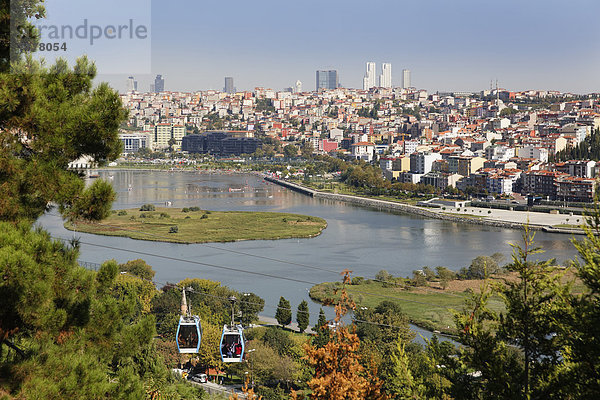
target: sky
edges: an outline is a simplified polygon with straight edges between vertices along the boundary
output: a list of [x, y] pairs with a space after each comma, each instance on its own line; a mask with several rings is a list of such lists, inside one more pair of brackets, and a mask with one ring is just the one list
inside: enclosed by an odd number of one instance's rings
[[[224, 76], [232, 76], [237, 90], [250, 90], [258, 86], [280, 90], [301, 80], [304, 90], [314, 90], [316, 69], [337, 69], [343, 87], [361, 87], [367, 60], [376, 62], [379, 75], [383, 61], [392, 63], [393, 86], [401, 85], [402, 69], [411, 69], [413, 86], [431, 91], [477, 91], [490, 88], [490, 80], [498, 80], [500, 86], [509, 90], [556, 90], [578, 93], [600, 92], [600, 30], [596, 28], [600, 5], [599, 0], [478, 0], [373, 0], [369, 1], [341, 0], [257, 0], [253, 1], [141, 0], [134, 6], [128, 1], [111, 9], [122, 18], [147, 19], [151, 34], [149, 41], [128, 43], [129, 49], [116, 46], [113, 51], [100, 52], [98, 80], [109, 81], [117, 90], [124, 90], [127, 76], [134, 75], [142, 91], [146, 90], [156, 74], [163, 74], [166, 90], [191, 91], [224, 88]], [[138, 64], [125, 63], [118, 68], [120, 60], [132, 55]], [[54, 3], [67, 0], [45, 0], [50, 13]], [[148, 44], [149, 58], [137, 53]], [[78, 14], [74, 11], [69, 17], [76, 20]]]

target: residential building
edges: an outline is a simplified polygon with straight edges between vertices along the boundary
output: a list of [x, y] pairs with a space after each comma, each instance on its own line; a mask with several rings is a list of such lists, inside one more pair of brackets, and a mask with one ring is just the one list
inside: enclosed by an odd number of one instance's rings
[[548, 161], [548, 148], [539, 147], [532, 145], [527, 145], [516, 150], [516, 155], [520, 158], [529, 158], [536, 159], [543, 163]]
[[463, 177], [458, 174], [450, 174], [438, 172], [431, 171], [421, 177], [420, 183], [430, 185], [435, 187], [438, 189], [444, 190], [449, 187], [456, 187], [457, 182]]
[[561, 176], [556, 179], [557, 191], [557, 198], [560, 200], [578, 202], [593, 202], [597, 185], [597, 181], [594, 179], [569, 176]]
[[403, 69], [402, 72], [402, 78], [403, 76], [402, 83], [402, 87], [403, 89], [407, 89], [411, 87], [411, 71], [407, 69]]
[[584, 160], [568, 160], [570, 161], [555, 163], [555, 170], [559, 172], [565, 173], [575, 177], [590, 178], [595, 177], [595, 171], [597, 163], [596, 161]]
[[368, 142], [359, 142], [351, 145], [351, 153], [353, 158], [364, 160], [368, 162], [372, 161], [374, 154], [375, 144]]
[[466, 177], [472, 174], [484, 166], [486, 159], [481, 157], [457, 156], [449, 156], [448, 159], [448, 171], [451, 173], [457, 173], [461, 175]]
[[297, 93], [301, 93], [302, 91], [302, 82], [299, 80], [298, 79], [295, 83], [294, 88], [294, 92]]
[[373, 62], [367, 62], [366, 65], [366, 70], [365, 75], [363, 79], [363, 90], [368, 90], [376, 86], [376, 81], [375, 83], [376, 77], [376, 64]]
[[521, 176], [522, 178], [522, 194], [532, 194], [546, 196], [552, 199], [555, 199], [557, 194], [557, 186], [556, 179], [561, 176], [568, 176], [562, 173], [544, 170], [539, 170], [537, 171], [531, 171], [523, 172]]
[[337, 70], [316, 70], [316, 90], [323, 89], [337, 89], [339, 86], [339, 79]]
[[385, 88], [391, 88], [392, 86], [392, 67], [391, 63], [383, 63], [382, 66], [382, 72], [380, 76], [380, 81], [379, 86]]
[[435, 160], [441, 160], [442, 156], [438, 153], [422, 152], [416, 152], [410, 155], [410, 171], [415, 174], [426, 174], [432, 170], [432, 166]]

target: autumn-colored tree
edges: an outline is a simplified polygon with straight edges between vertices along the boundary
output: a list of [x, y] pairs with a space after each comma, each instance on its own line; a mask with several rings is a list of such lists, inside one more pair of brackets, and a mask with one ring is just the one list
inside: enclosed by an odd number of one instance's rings
[[[260, 396], [256, 395], [253, 388], [252, 387], [248, 388], [248, 379], [247, 377], [244, 384], [242, 387], [242, 393], [244, 393], [246, 399], [262, 400], [262, 396]], [[241, 400], [237, 393], [233, 393], [229, 396], [229, 400]]]
[[[360, 352], [360, 341], [353, 327], [348, 327], [343, 323], [342, 318], [349, 310], [355, 309], [356, 305], [349, 297], [345, 289], [342, 289], [341, 296], [335, 307], [336, 314], [334, 331], [332, 332], [330, 341], [320, 348], [308, 343], [304, 346], [308, 363], [315, 369], [315, 376], [307, 383], [312, 392], [309, 396], [312, 399], [385, 399], [386, 397], [381, 390], [382, 382], [376, 377], [376, 371], [367, 370], [361, 363]], [[344, 284], [348, 284], [350, 280], [350, 271], [344, 270]]]

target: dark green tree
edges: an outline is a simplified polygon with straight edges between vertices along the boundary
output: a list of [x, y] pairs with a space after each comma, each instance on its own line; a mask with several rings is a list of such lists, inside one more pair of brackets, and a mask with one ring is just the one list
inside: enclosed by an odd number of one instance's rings
[[309, 312], [308, 303], [304, 299], [298, 306], [297, 312], [296, 315], [296, 321], [297, 321], [300, 332], [303, 333], [307, 328], [309, 324]]
[[103, 83], [93, 88], [92, 83], [96, 73], [95, 65], [83, 56], [77, 60], [75, 66], [71, 69], [62, 58], [48, 68], [30, 58], [13, 64], [13, 73], [0, 73], [0, 156], [0, 219], [5, 220], [35, 219], [44, 212], [51, 201], [58, 204], [62, 213], [72, 219], [80, 217], [91, 219], [103, 218], [115, 195], [110, 185], [98, 181], [86, 189], [83, 179], [76, 171], [68, 170], [69, 163], [85, 156], [91, 161], [100, 165], [119, 156], [121, 149], [121, 143], [118, 137], [118, 127], [128, 114], [121, 103], [118, 93]]
[[275, 317], [278, 322], [282, 327], [286, 326], [291, 323], [292, 318], [292, 314], [290, 302], [282, 296], [279, 301], [277, 308]]
[[154, 278], [155, 272], [150, 265], [147, 264], [144, 260], [140, 259], [132, 260], [125, 263], [119, 265], [119, 270], [122, 272], [128, 272], [140, 278], [147, 280], [151, 280]]
[[322, 308], [320, 308], [319, 315], [317, 323], [313, 329], [316, 333], [316, 336], [314, 336], [312, 342], [314, 346], [318, 348], [322, 348], [329, 341], [330, 337], [330, 333], [329, 329], [327, 325], [327, 320], [324, 312]]
[[290, 145], [287, 145], [283, 148], [284, 154], [287, 158], [297, 157], [298, 153], [298, 147], [292, 144], [288, 144]]
[[595, 398], [600, 392], [600, 366], [598, 362], [600, 357], [600, 295], [600, 208], [597, 202], [589, 212], [585, 227], [586, 236], [584, 240], [572, 240], [579, 253], [579, 258], [573, 264], [576, 273], [587, 289], [578, 294], [571, 294], [567, 299], [567, 312], [562, 319], [561, 334], [569, 351], [564, 353], [568, 356], [567, 361], [568, 368], [564, 369], [560, 375], [562, 381], [567, 383], [561, 394], [566, 398]]
[[265, 302], [264, 299], [253, 293], [244, 293], [240, 298], [239, 306], [242, 314], [242, 324], [246, 326], [258, 320], [258, 314], [263, 311]]

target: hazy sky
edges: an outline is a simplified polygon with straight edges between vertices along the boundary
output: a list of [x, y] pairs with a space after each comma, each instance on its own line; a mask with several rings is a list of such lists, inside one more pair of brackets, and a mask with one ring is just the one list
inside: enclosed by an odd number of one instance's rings
[[[222, 89], [225, 76], [232, 76], [238, 90], [250, 90], [259, 85], [279, 90], [301, 79], [304, 90], [315, 90], [315, 69], [338, 69], [342, 86], [361, 87], [366, 61], [375, 61], [379, 75], [382, 62], [392, 62], [393, 85], [401, 85], [401, 69], [411, 69], [413, 86], [430, 90], [478, 90], [489, 88], [490, 80], [498, 78], [500, 86], [511, 90], [546, 89], [584, 93], [600, 91], [600, 57], [599, 0], [410, 0], [319, 0], [288, 1], [274, 0], [236, 1], [163, 0], [151, 2], [151, 72], [165, 76], [165, 90], [183, 90]], [[100, 75], [118, 89], [124, 89], [126, 75]], [[135, 74], [142, 90], [148, 90], [152, 75]], [[53, 0], [47, 0], [47, 8], [51, 9]]]

